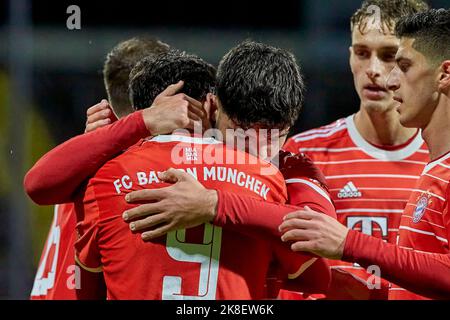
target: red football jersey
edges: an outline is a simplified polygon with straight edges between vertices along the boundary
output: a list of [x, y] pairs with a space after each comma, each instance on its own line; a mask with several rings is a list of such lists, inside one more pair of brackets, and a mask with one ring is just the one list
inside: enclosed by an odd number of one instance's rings
[[76, 281], [75, 276], [76, 272], [74, 244], [76, 239], [75, 230], [76, 220], [73, 205], [69, 204], [63, 204], [54, 206], [54, 218], [41, 257], [31, 293], [31, 299], [65, 299], [69, 300], [76, 299]]
[[[432, 162], [426, 166], [409, 199], [408, 203], [402, 216], [399, 231], [399, 237], [398, 246], [407, 249], [432, 254], [449, 254], [450, 226], [449, 199], [450, 163], [450, 153], [447, 154]], [[426, 299], [423, 297], [415, 294], [393, 285], [389, 293], [389, 299]]]
[[[289, 204], [302, 207], [307, 205], [314, 210], [325, 213], [334, 212], [334, 206], [328, 192], [325, 187], [320, 184], [317, 180], [305, 176], [297, 178], [291, 178], [284, 181], [287, 185], [289, 200]], [[303, 293], [280, 289], [278, 296], [278, 299], [285, 300], [304, 300], [305, 296]], [[316, 294], [308, 297], [311, 299], [324, 298], [324, 294]]]
[[79, 267], [75, 262], [75, 253], [74, 246], [77, 238], [75, 233], [76, 221], [76, 214], [72, 203], [56, 205], [54, 208], [54, 218], [45, 244], [41, 256], [30, 297], [33, 300], [64, 300], [87, 299], [101, 299], [105, 297], [105, 291], [102, 274], [96, 274], [87, 272]]
[[[308, 206], [312, 209], [327, 214], [333, 214], [334, 218], [335, 214], [334, 206], [327, 190], [325, 183], [325, 179], [322, 174], [307, 156], [300, 154], [295, 155], [291, 153], [284, 153], [282, 150], [281, 154], [286, 158], [280, 162], [280, 168], [285, 180], [287, 186], [288, 196], [288, 203], [295, 206], [301, 207]], [[277, 298], [285, 300], [304, 300], [304, 295], [303, 293], [280, 289]], [[314, 278], [312, 274], [305, 274], [304, 277], [308, 277], [312, 280]], [[314, 295], [314, 297], [323, 297], [323, 295]]]
[[214, 188], [281, 203], [286, 202], [287, 194], [282, 174], [272, 165], [244, 153], [228, 149], [221, 143], [215, 140], [174, 135], [157, 137], [146, 141], [105, 164], [89, 182], [81, 200], [76, 203], [79, 238], [76, 245], [77, 257], [80, 264], [88, 269], [103, 269], [109, 299], [261, 299], [266, 297], [265, 283], [269, 266], [274, 259], [280, 263], [282, 269], [294, 279], [312, 259], [308, 256], [287, 254], [265, 238], [252, 235], [245, 235], [207, 224], [195, 228], [173, 232], [152, 242], [144, 243], [139, 234], [133, 234], [122, 218], [122, 212], [134, 206], [126, 203], [124, 197], [128, 192], [145, 188], [160, 188], [168, 185], [158, 179], [157, 172], [166, 170], [171, 167], [181, 169], [196, 177], [206, 188]]
[[[381, 238], [391, 243], [396, 243], [401, 216], [406, 205], [408, 199], [423, 168], [429, 160], [429, 154], [426, 146], [419, 133], [403, 146], [390, 150], [382, 149], [367, 142], [356, 130], [353, 115], [328, 125], [299, 134], [289, 139], [284, 147], [288, 151], [306, 153], [322, 171], [326, 178], [331, 197], [335, 205], [338, 220], [349, 228], [361, 231], [367, 234]], [[329, 261], [333, 266], [339, 270], [340, 279], [358, 280], [364, 284], [371, 275], [358, 265], [337, 261]], [[356, 293], [354, 297], [342, 287], [335, 290], [342, 292], [341, 297], [339, 292], [333, 298], [387, 298], [387, 288], [388, 284], [384, 281], [382, 293], [369, 290], [366, 294], [377, 296], [364, 296], [365, 293]]]

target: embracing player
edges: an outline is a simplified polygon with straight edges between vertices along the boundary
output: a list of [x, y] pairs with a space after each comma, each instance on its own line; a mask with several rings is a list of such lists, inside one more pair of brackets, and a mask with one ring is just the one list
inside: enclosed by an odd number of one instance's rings
[[[271, 261], [275, 257], [288, 289], [304, 282], [296, 280], [306, 269], [317, 264], [325, 266], [317, 277], [327, 285], [328, 270], [322, 261], [307, 255], [294, 255], [275, 237], [258, 237], [247, 235], [256, 232], [250, 229], [240, 232], [207, 224], [191, 229], [172, 232], [151, 242], [144, 242], [140, 234], [132, 233], [122, 219], [122, 212], [133, 207], [125, 201], [125, 194], [134, 190], [159, 188], [164, 186], [156, 173], [172, 166], [184, 169], [207, 186], [275, 202], [285, 202], [287, 196], [282, 174], [272, 165], [251, 155], [234, 150], [214, 139], [173, 134], [145, 140], [104, 165], [92, 178], [76, 203], [79, 239], [77, 243], [78, 262], [88, 270], [103, 270], [110, 299], [261, 299], [267, 297], [266, 280]], [[144, 59], [133, 69], [130, 89], [134, 106], [140, 108], [150, 104], [156, 94], [174, 79], [185, 79], [185, 93], [199, 100], [206, 100], [205, 106], [215, 117], [216, 135], [221, 135], [228, 141], [230, 133], [226, 129], [237, 129], [242, 125], [260, 132], [264, 128], [286, 131], [296, 118], [301, 106], [301, 90], [303, 85], [299, 70], [292, 55], [283, 50], [256, 43], [246, 42], [234, 48], [224, 57], [219, 66], [217, 85], [218, 98], [205, 95], [215, 80], [211, 67], [197, 57], [176, 53], [165, 54], [153, 59]], [[254, 91], [243, 90], [242, 83], [259, 85], [261, 75], [269, 82], [268, 86], [285, 92], [285, 99], [279, 100], [263, 87]], [[232, 78], [236, 83], [236, 87], [228, 87]], [[174, 155], [181, 156], [183, 162], [175, 161]], [[265, 99], [263, 103], [253, 103], [254, 99]], [[246, 160], [229, 162], [229, 158]], [[155, 224], [162, 222], [154, 215]], [[236, 98], [241, 104], [231, 103]], [[275, 139], [284, 139], [282, 134]], [[215, 162], [219, 158], [226, 162]], [[257, 267], [251, 264], [257, 260]], [[151, 89], [159, 85], [159, 90]]]
[[[396, 20], [402, 16], [425, 10], [429, 7], [423, 0], [366, 0], [351, 18], [351, 32], [350, 65], [356, 90], [360, 99], [360, 108], [358, 112], [328, 125], [298, 134], [289, 139], [284, 148], [295, 153], [302, 152], [307, 154], [325, 175], [331, 196], [336, 207], [337, 219], [347, 227], [382, 239], [391, 243], [396, 243], [403, 210], [423, 167], [428, 162], [428, 151], [418, 129], [402, 126], [397, 111], [398, 102], [393, 100], [393, 94], [385, 88], [385, 83], [390, 72], [395, 66], [395, 56], [400, 42], [394, 33]], [[384, 280], [380, 289], [368, 290], [368, 278], [373, 279], [372, 275], [357, 264], [337, 261], [333, 263], [333, 279], [328, 298], [333, 299], [388, 299], [388, 283]]]
[[[30, 185], [35, 187], [34, 198], [37, 202], [44, 203], [67, 201], [73, 201], [73, 194], [84, 179], [95, 172], [102, 164], [119, 152], [129, 146], [130, 137], [141, 138], [141, 130], [151, 134], [154, 132], [163, 132], [170, 127], [173, 129], [191, 125], [192, 107], [187, 113], [186, 96], [182, 94], [175, 94], [183, 86], [178, 84], [170, 86], [156, 98], [152, 107], [143, 111], [120, 120], [111, 126], [97, 130], [96, 132], [76, 137], [59, 146], [44, 156], [30, 171], [25, 182], [25, 186]], [[294, 202], [301, 201], [318, 210], [334, 214], [334, 210], [327, 194], [319, 181], [322, 180], [320, 173], [304, 157], [294, 157], [284, 154], [282, 158], [285, 163], [285, 176], [299, 179], [292, 179], [288, 185], [290, 192], [290, 200]], [[327, 270], [317, 272], [310, 268], [306, 270], [312, 275], [308, 277], [313, 283], [305, 284], [309, 287], [321, 291], [327, 284], [325, 277], [314, 278]], [[94, 121], [102, 121], [104, 116], [101, 112], [87, 119]], [[52, 179], [43, 180], [37, 178], [52, 171]], [[67, 158], [68, 153], [77, 156], [76, 166], [73, 166], [73, 158]], [[271, 228], [276, 230], [276, 226], [282, 221], [280, 217]], [[54, 185], [65, 185], [64, 189], [56, 189]], [[97, 147], [85, 149], [86, 143]], [[70, 167], [71, 171], [64, 169]], [[279, 236], [278, 231], [275, 236]]]
[[281, 228], [284, 232], [283, 240], [293, 242], [292, 248], [297, 251], [309, 251], [327, 257], [360, 264], [366, 267], [370, 265], [378, 266], [381, 270], [383, 277], [396, 284], [390, 289], [389, 299], [423, 299], [427, 298], [446, 299], [450, 298], [450, 217], [449, 213], [450, 151], [450, 11], [443, 9], [433, 9], [400, 19], [396, 27], [396, 33], [400, 40], [400, 46], [396, 56], [396, 64], [387, 82], [387, 88], [394, 93], [395, 100], [401, 103], [398, 107], [399, 119], [403, 126], [420, 129], [430, 151], [431, 161], [424, 168], [410, 195], [407, 205], [401, 215], [398, 245], [384, 242], [380, 239], [346, 228], [328, 217], [308, 210], [289, 214]]
[[[34, 170], [25, 178], [25, 188], [32, 199], [39, 204], [45, 204], [64, 203], [55, 206], [53, 221], [40, 259], [31, 294], [31, 299], [77, 299], [76, 291], [78, 290], [78, 296], [86, 299], [99, 297], [99, 292], [105, 292], [101, 273], [96, 275], [84, 272], [75, 264], [74, 244], [76, 240], [76, 235], [75, 231], [76, 219], [72, 204], [67, 201], [50, 201], [44, 198], [51, 196], [56, 191], [67, 190], [64, 183], [52, 185], [48, 184], [44, 191], [38, 182], [47, 180], [40, 177], [46, 171]], [[128, 97], [128, 80], [131, 69], [138, 61], [144, 57], [166, 52], [170, 49], [168, 45], [152, 38], [132, 38], [118, 44], [107, 56], [103, 71], [103, 75], [105, 86], [111, 106], [104, 100], [87, 111], [88, 121], [86, 128], [86, 132], [94, 130], [100, 126], [106, 125], [116, 120], [116, 116], [121, 117], [134, 111]], [[148, 130], [143, 126], [134, 126], [135, 130], [148, 135]], [[127, 147], [140, 139], [131, 137], [126, 140]], [[57, 167], [59, 162], [55, 161], [53, 165]], [[36, 163], [37, 169], [40, 163]]]

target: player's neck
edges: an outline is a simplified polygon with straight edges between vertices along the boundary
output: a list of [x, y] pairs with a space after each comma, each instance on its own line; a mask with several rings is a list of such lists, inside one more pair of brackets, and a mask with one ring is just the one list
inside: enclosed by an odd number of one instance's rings
[[441, 97], [441, 99], [432, 116], [430, 121], [426, 127], [422, 129], [422, 136], [428, 147], [430, 152], [430, 158], [432, 162], [450, 151], [450, 101], [449, 97]]
[[366, 109], [361, 108], [359, 112], [357, 112], [354, 119], [355, 125], [358, 131], [365, 140], [374, 145], [393, 146], [404, 144], [416, 134], [417, 129], [413, 128], [406, 128], [401, 125], [398, 118], [399, 116], [396, 110], [392, 110], [384, 112], [373, 112], [369, 113]]

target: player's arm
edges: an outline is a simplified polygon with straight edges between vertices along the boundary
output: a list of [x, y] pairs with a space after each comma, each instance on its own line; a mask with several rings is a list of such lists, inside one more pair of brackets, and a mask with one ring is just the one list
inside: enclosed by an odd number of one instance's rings
[[[103, 164], [116, 155], [134, 144], [140, 139], [148, 136], [169, 133], [179, 128], [192, 128], [196, 120], [207, 124], [207, 117], [201, 103], [183, 94], [176, 94], [183, 85], [183, 81], [170, 86], [156, 98], [152, 107], [132, 114], [114, 123], [96, 130], [77, 136], [58, 146], [42, 157], [27, 173], [24, 180], [24, 186], [27, 193], [34, 202], [41, 205], [70, 202], [82, 182], [95, 173]], [[91, 117], [91, 121], [88, 125], [98, 126], [102, 124], [102, 117], [108, 117], [101, 108], [93, 114], [88, 114], [88, 118]]]
[[383, 278], [417, 294], [431, 298], [444, 299], [450, 297], [450, 254], [433, 254], [418, 252], [402, 248], [384, 241], [347, 228], [335, 220], [322, 214], [308, 210], [304, 210], [288, 214], [281, 227], [283, 233], [282, 240], [292, 242], [291, 248], [295, 251], [306, 251], [327, 258], [359, 263], [364, 267], [375, 265], [380, 267]]
[[168, 187], [156, 189], [143, 189], [129, 193], [124, 197], [128, 203], [145, 203], [123, 212], [123, 219], [129, 223], [132, 232], [142, 232], [142, 237], [146, 242], [162, 236], [171, 231], [187, 228], [192, 228], [207, 222], [242, 233], [261, 233], [279, 238], [281, 234], [278, 227], [282, 222], [285, 215], [299, 209], [298, 207], [268, 202], [250, 197], [223, 191], [206, 189], [189, 174], [170, 168], [167, 172], [157, 174], [160, 180], [175, 184]]
[[[282, 271], [279, 275], [283, 281], [283, 288], [298, 291], [313, 293], [325, 292], [328, 288], [330, 280], [330, 269], [325, 261], [309, 255], [295, 255], [289, 250], [289, 246], [280, 242], [280, 233], [278, 229], [283, 217], [288, 213], [299, 208], [295, 206], [285, 206], [227, 192], [207, 190], [192, 177], [185, 173], [172, 169], [165, 173], [159, 175], [160, 179], [177, 184], [175, 186], [159, 189], [132, 192], [126, 196], [127, 201], [133, 202], [137, 201], [141, 202], [154, 201], [129, 210], [123, 213], [125, 220], [132, 221], [129, 226], [133, 232], [143, 231], [142, 236], [145, 241], [149, 241], [176, 229], [193, 227], [206, 222], [211, 222], [228, 229], [253, 236], [257, 234], [270, 238], [277, 259], [280, 263]], [[335, 209], [328, 195], [323, 176], [307, 157], [282, 154], [281, 159], [282, 171], [288, 183], [288, 190], [290, 201], [298, 206], [309, 205], [335, 218]]]
[[320, 170], [306, 154], [295, 154], [281, 150], [280, 155], [280, 170], [284, 177], [287, 186], [289, 199], [288, 203], [293, 206], [300, 207], [308, 206], [317, 211], [336, 217], [335, 208], [328, 191], [326, 180], [323, 174]]
[[342, 261], [355, 262], [365, 267], [372, 265], [376, 265], [380, 267], [383, 278], [396, 284], [410, 291], [423, 296], [436, 299], [448, 299], [450, 296], [450, 254], [431, 254], [419, 252], [401, 248], [393, 244], [387, 243], [377, 238], [369, 236], [350, 229], [345, 242]]
[[334, 205], [329, 195], [324, 176], [320, 171], [306, 155], [300, 154], [295, 155], [281, 151], [281, 155], [280, 166], [287, 185], [289, 199], [289, 205], [283, 205], [267, 202], [259, 199], [248, 197], [242, 197], [232, 193], [226, 192], [218, 192], [218, 200], [217, 213], [214, 221], [217, 225], [232, 227], [238, 231], [243, 232], [249, 227], [265, 232], [278, 237], [281, 235], [278, 227], [283, 221], [284, 216], [293, 211], [308, 206], [319, 212], [323, 213], [331, 217], [336, 218], [336, 214]]
[[208, 190], [188, 174], [172, 169], [160, 175], [160, 180], [176, 184], [165, 188], [149, 190], [140, 190], [127, 194], [126, 200], [130, 202], [153, 202], [144, 204], [124, 212], [124, 219], [130, 222], [130, 228], [134, 231], [152, 230], [143, 232], [142, 237], [148, 241], [161, 236], [170, 231], [188, 227], [194, 227], [206, 222], [211, 222], [219, 226], [225, 226], [241, 233], [246, 233], [250, 230], [266, 233], [279, 238], [281, 234], [277, 228], [282, 222], [284, 216], [305, 206], [309, 206], [332, 217], [336, 217], [335, 208], [328, 194], [323, 176], [307, 157], [300, 155], [286, 157], [286, 153], [282, 153], [281, 160], [282, 172], [286, 179], [290, 203], [294, 205], [282, 205], [261, 200], [252, 197], [237, 195], [230, 192]]
[[112, 124], [94, 131], [77, 136], [56, 147], [43, 156], [27, 173], [24, 180], [24, 186], [27, 193], [35, 203], [42, 205], [71, 202], [77, 189], [87, 177], [91, 176], [107, 161], [123, 150], [135, 143], [141, 138], [149, 134], [143, 121], [142, 112], [136, 112]]
[[[164, 173], [159, 173], [159, 179], [176, 184], [169, 187], [158, 189], [146, 189], [126, 194], [126, 200], [130, 202], [144, 202], [153, 201], [128, 210], [124, 212], [124, 219], [130, 223], [130, 229], [134, 232], [142, 232], [143, 241], [150, 241], [175, 230], [193, 227], [208, 222], [218, 225], [229, 230], [252, 236], [260, 236], [268, 239], [281, 266], [285, 288], [289, 284], [289, 289], [316, 293], [325, 291], [328, 287], [330, 279], [330, 272], [324, 260], [308, 254], [295, 254], [288, 245], [281, 242], [278, 227], [281, 223], [284, 215], [297, 209], [293, 206], [281, 206], [275, 203], [270, 203], [250, 197], [241, 196], [231, 193], [206, 189], [194, 178], [188, 174], [175, 169], [171, 169]], [[305, 282], [300, 276], [311, 267], [316, 271], [312, 273], [317, 281]]]
[[289, 245], [280, 243], [280, 234], [279, 226], [283, 222], [284, 216], [305, 205], [311, 205], [335, 219], [336, 215], [334, 207], [322, 188], [320, 194], [315, 188], [321, 188], [309, 179], [304, 178], [297, 182], [287, 184], [290, 201], [299, 207], [292, 205], [283, 205], [268, 202], [254, 198], [241, 196], [227, 192], [218, 191], [218, 200], [217, 213], [214, 224], [243, 233], [247, 233], [251, 230], [257, 230], [265, 236], [271, 237], [277, 258], [288, 277], [283, 279], [283, 289], [308, 293], [325, 293], [329, 288], [331, 277], [329, 266], [324, 259], [319, 259], [315, 256], [300, 255], [296, 256], [290, 254]]

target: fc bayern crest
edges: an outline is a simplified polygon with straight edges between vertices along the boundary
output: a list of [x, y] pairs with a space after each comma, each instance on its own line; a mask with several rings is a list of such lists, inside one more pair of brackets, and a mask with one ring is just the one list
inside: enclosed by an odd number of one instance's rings
[[422, 218], [428, 205], [433, 201], [430, 200], [431, 196], [428, 192], [426, 194], [422, 194], [418, 199], [417, 203], [416, 208], [413, 214], [413, 223], [419, 223]]

